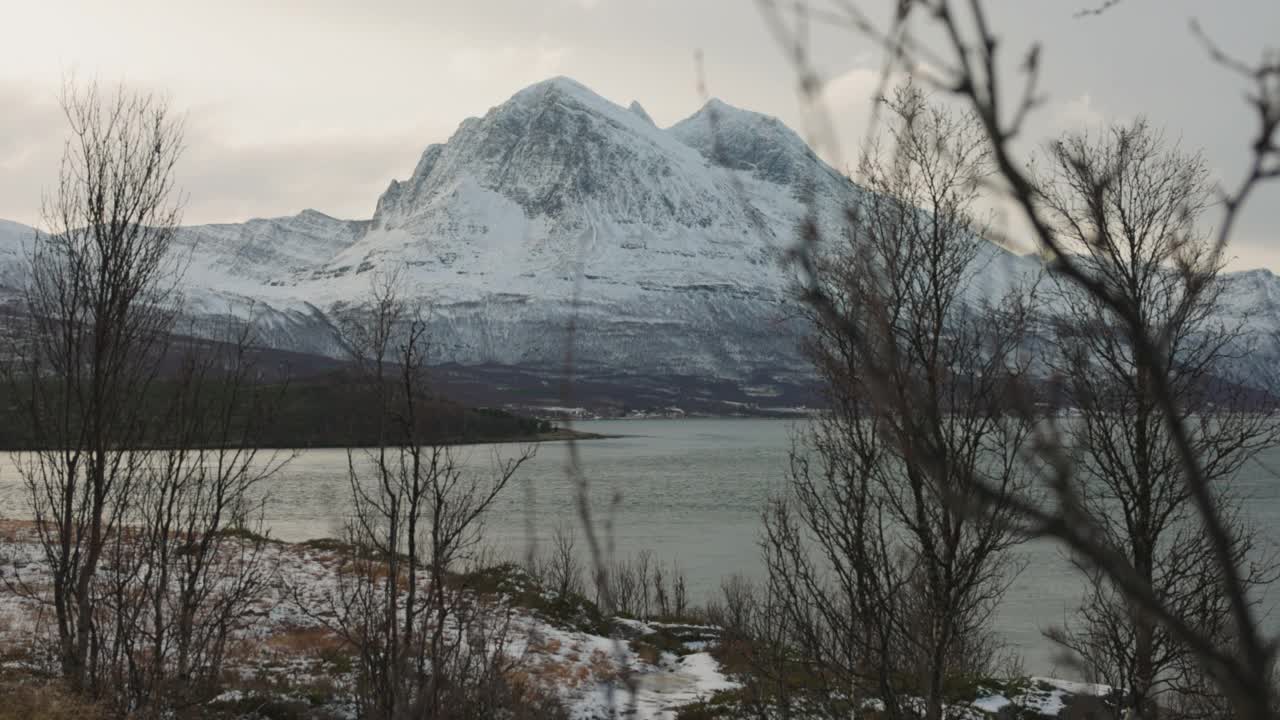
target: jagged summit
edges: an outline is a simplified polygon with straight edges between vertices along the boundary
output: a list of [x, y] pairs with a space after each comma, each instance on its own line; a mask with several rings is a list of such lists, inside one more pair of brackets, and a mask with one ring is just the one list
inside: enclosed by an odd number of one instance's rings
[[[526, 220], [547, 219], [553, 245], [563, 245], [564, 237], [605, 225], [639, 226], [669, 234], [679, 227], [713, 234], [719, 226], [734, 225], [733, 237], [741, 239], [740, 224], [758, 224], [758, 208], [742, 203], [732, 181], [710, 161], [708, 149], [692, 141], [684, 129], [697, 129], [697, 115], [677, 128], [660, 130], [637, 103], [625, 109], [569, 78], [556, 77], [525, 88], [481, 117], [465, 121], [446, 143], [427, 148], [410, 179], [392, 183], [378, 203], [373, 220], [373, 231], [405, 230], [420, 237], [456, 234], [458, 215], [475, 216], [454, 201], [462, 196], [479, 199], [490, 209], [513, 203]], [[747, 151], [760, 155], [762, 167], [774, 168], [764, 179], [786, 184], [803, 174], [795, 158], [780, 172], [778, 156], [792, 158], [803, 153], [793, 147], [770, 151], [770, 144], [799, 142], [777, 121], [723, 105], [723, 114], [734, 117], [733, 132], [746, 133], [756, 117], [766, 137], [748, 143]], [[823, 175], [844, 186], [815, 156], [806, 158]], [[637, 234], [638, 226], [618, 232], [624, 236]], [[437, 226], [441, 218], [449, 218], [449, 229]], [[745, 166], [750, 158], [738, 158], [734, 165]], [[441, 213], [440, 204], [449, 204], [454, 208]], [[482, 235], [492, 228], [476, 225]], [[681, 239], [687, 249], [691, 238]]]
[[699, 109], [686, 119], [679, 122], [678, 125], [703, 118], [716, 117], [723, 121], [744, 122], [786, 126], [776, 117], [771, 115], [750, 110], [730, 104], [717, 97], [711, 97]]
[[715, 222], [705, 208], [722, 204], [731, 184], [718, 168], [752, 171], [761, 179], [786, 186], [816, 176], [838, 193], [853, 187], [807, 149], [802, 140], [777, 119], [712, 101], [696, 114], [669, 129], [659, 129], [637, 101], [625, 109], [570, 78], [556, 77], [525, 88], [481, 117], [466, 120], [445, 144], [428, 146], [410, 178], [392, 183], [378, 204], [373, 221], [375, 229], [402, 227], [444, 193], [471, 182], [519, 205], [527, 216], [559, 219], [583, 209], [584, 202], [600, 203], [602, 213], [623, 221], [663, 225], [670, 221], [689, 227], [707, 227]]
[[517, 92], [504, 103], [492, 109], [485, 117], [514, 105], [526, 107], [533, 111], [574, 111], [583, 112], [603, 118], [636, 132], [640, 135], [652, 137], [652, 132], [658, 129], [648, 117], [607, 99], [581, 83], [568, 77], [558, 76], [534, 84]]
[[511, 100], [518, 100], [554, 92], [558, 92], [579, 97], [590, 102], [610, 102], [585, 85], [572, 78], [562, 75], [551, 77], [528, 86], [518, 91], [512, 96]]
[[748, 171], [765, 180], [788, 186], [818, 171], [828, 175], [839, 175], [822, 162], [800, 136], [775, 117], [734, 107], [717, 99], [712, 99], [693, 115], [671, 127], [670, 133], [718, 165], [736, 170]]
[[628, 107], [630, 111], [656, 127], [656, 124], [641, 104], [637, 101], [633, 101]]
[[340, 221], [341, 219], [318, 210], [311, 208], [305, 208], [298, 213], [297, 217], [301, 219], [325, 221]]

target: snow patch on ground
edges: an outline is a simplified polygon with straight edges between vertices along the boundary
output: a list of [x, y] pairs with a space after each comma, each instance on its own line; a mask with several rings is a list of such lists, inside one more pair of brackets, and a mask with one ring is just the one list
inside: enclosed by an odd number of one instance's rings
[[[705, 649], [682, 657], [664, 652], [654, 664], [643, 659], [630, 641], [558, 627], [524, 608], [510, 606], [503, 597], [482, 599], [510, 622], [507, 655], [518, 660], [518, 669], [559, 696], [574, 718], [585, 720], [614, 717], [614, 709], [632, 709], [631, 718], [672, 719], [680, 707], [738, 685], [724, 675], [715, 659]], [[264, 565], [276, 571], [270, 587], [235, 633], [236, 646], [228, 669], [246, 680], [264, 676], [286, 679], [290, 688], [313, 681], [332, 682], [339, 690], [350, 687], [352, 677], [342, 675], [316, 657], [314, 648], [327, 642], [326, 614], [340, 582], [339, 570], [344, 562], [337, 551], [296, 544], [268, 543], [262, 551]], [[29, 523], [0, 520], [0, 569], [6, 582], [21, 584], [37, 593], [47, 592], [49, 572]], [[6, 584], [0, 583], [0, 647], [26, 649], [34, 657], [42, 651], [32, 641], [49, 633], [48, 620], [39, 601], [11, 591]], [[649, 637], [668, 625], [621, 619], [617, 621], [628, 636]], [[237, 702], [246, 696], [244, 691], [231, 687], [216, 698], [217, 702]]]

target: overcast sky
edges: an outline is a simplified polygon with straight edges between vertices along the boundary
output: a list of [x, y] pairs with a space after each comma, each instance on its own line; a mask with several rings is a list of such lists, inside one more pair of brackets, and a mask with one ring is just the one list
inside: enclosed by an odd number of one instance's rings
[[[187, 117], [187, 150], [180, 168], [180, 183], [188, 195], [186, 223], [232, 222], [314, 208], [339, 217], [367, 218], [390, 179], [407, 177], [425, 145], [446, 140], [463, 118], [482, 114], [524, 86], [553, 75], [569, 75], [621, 105], [636, 99], [665, 127], [700, 107], [694, 55], [703, 52], [709, 92], [732, 104], [776, 115], [803, 132], [793, 75], [751, 0], [224, 0], [219, 2], [180, 0], [0, 0], [5, 32], [0, 42], [0, 218], [36, 224], [42, 190], [52, 185], [65, 129], [57, 104], [58, 89], [68, 74], [163, 92]], [[1246, 84], [1211, 63], [1187, 26], [1193, 17], [1218, 41], [1252, 62], [1280, 41], [1280, 0], [1126, 0], [1099, 17], [1075, 18], [1077, 11], [1102, 0], [993, 0], [990, 4], [1009, 50], [1042, 40], [1045, 86], [1051, 94], [1033, 130], [1041, 136], [1146, 115], [1189, 148], [1202, 148], [1216, 177], [1234, 184], [1243, 172], [1252, 120], [1242, 100]], [[833, 165], [848, 167], [864, 131], [880, 58], [870, 43], [843, 30], [818, 28], [812, 36], [817, 65], [828, 83], [826, 97], [839, 131], [839, 149], [822, 149]], [[1237, 236], [1235, 267], [1265, 266], [1280, 271], [1280, 184], [1256, 194]], [[861, 4], [874, 16], [885, 17], [897, 0], [864, 0]]]

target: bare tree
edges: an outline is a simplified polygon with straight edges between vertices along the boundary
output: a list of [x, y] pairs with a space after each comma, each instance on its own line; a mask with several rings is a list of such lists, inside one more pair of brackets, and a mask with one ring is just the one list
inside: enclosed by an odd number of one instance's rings
[[[706, 608], [707, 620], [722, 629], [716, 652], [723, 666], [741, 674], [745, 681], [735, 716], [761, 718], [792, 717], [793, 690], [803, 691], [808, 688], [797, 688], [796, 677], [804, 678], [803, 665], [798, 667], [789, 615], [783, 607], [787, 600], [770, 591], [770, 585], [762, 588], [741, 575], [732, 575], [722, 580], [720, 597], [709, 601]], [[807, 716], [820, 715], [822, 710], [831, 711], [823, 702], [839, 704], [849, 716], [849, 697], [819, 696], [804, 704]]]
[[[897, 3], [890, 25], [881, 28], [851, 0], [821, 19], [849, 27], [880, 44], [887, 54], [886, 70], [902, 67], [967, 105], [981, 122], [996, 172], [989, 187], [1010, 203], [1026, 222], [1032, 237], [1059, 276], [1110, 311], [1132, 346], [1131, 355], [1144, 370], [1156, 416], [1165, 425], [1193, 519], [1204, 539], [1216, 579], [1214, 593], [1200, 595], [1226, 607], [1228, 629], [1197, 626], [1136, 569], [1123, 548], [1111, 543], [1079, 495], [1073, 459], [1055, 423], [1045, 423], [1036, 434], [1033, 454], [1044, 467], [1049, 502], [1015, 501], [1014, 511], [1025, 531], [1058, 540], [1121, 595], [1134, 615], [1142, 614], [1188, 652], [1199, 672], [1216, 687], [1230, 715], [1243, 718], [1270, 718], [1277, 703], [1272, 677], [1276, 646], [1262, 634], [1249, 592], [1248, 568], [1242, 566], [1239, 540], [1209, 478], [1211, 458], [1202, 458], [1189, 420], [1172, 386], [1169, 327], [1178, 332], [1178, 322], [1163, 328], [1150, 323], [1141, 306], [1096, 275], [1086, 247], [1105, 243], [1110, 219], [1099, 201], [1123, 180], [1108, 174], [1086, 177], [1088, 232], [1074, 240], [1059, 233], [1034, 174], [1018, 158], [1013, 143], [1025, 131], [1027, 119], [1044, 100], [1040, 82], [1041, 46], [1033, 45], [1016, 59], [1020, 82], [1013, 87], [992, 13], [982, 0], [917, 0]], [[1239, 60], [1205, 40], [1211, 59], [1250, 83], [1249, 101], [1258, 129], [1247, 141], [1251, 155], [1245, 177], [1232, 189], [1219, 193], [1223, 213], [1204, 263], [1174, 267], [1193, 294], [1212, 279], [1197, 268], [1217, 268], [1242, 207], [1263, 183], [1280, 177], [1280, 63], [1273, 52], [1254, 65]], [[809, 60], [802, 24], [792, 28], [772, 2], [762, 2], [767, 18], [794, 60], [804, 93], [815, 108], [820, 104], [816, 74]], [[840, 323], [839, 312], [823, 288], [810, 282], [808, 300], [815, 312]], [[999, 489], [978, 482], [979, 508], [1005, 502]], [[815, 242], [805, 242], [795, 254], [801, 267], [813, 266]], [[938, 449], [923, 447], [931, 464], [940, 470]], [[1030, 411], [1033, 395], [1024, 391], [1023, 407]], [[859, 345], [867, 342], [851, 327]], [[1071, 164], [1089, 167], [1086, 158]]]
[[561, 523], [554, 529], [550, 560], [547, 564], [544, 573], [548, 586], [555, 591], [560, 598], [567, 598], [573, 595], [581, 595], [584, 590], [584, 569], [576, 551], [577, 546], [576, 531], [570, 523]]
[[279, 391], [264, 393], [250, 385], [249, 329], [246, 325], [232, 343], [198, 343], [182, 351], [175, 374], [156, 381], [150, 409], [160, 421], [146, 438], [147, 451], [120, 518], [107, 537], [103, 567], [93, 585], [95, 625], [89, 671], [95, 692], [120, 714], [139, 717], [160, 716], [197, 705], [219, 692], [226, 647], [268, 585], [272, 573], [262, 560], [267, 543], [255, 508], [261, 499], [258, 486], [282, 467], [290, 456], [274, 453], [262, 459], [251, 441], [269, 419]]
[[[1203, 159], [1180, 152], [1141, 119], [1130, 126], [1114, 128], [1097, 140], [1074, 134], [1051, 146], [1051, 167], [1038, 182], [1043, 205], [1062, 239], [1078, 249], [1088, 274], [1143, 317], [1143, 327], [1165, 339], [1160, 349], [1167, 387], [1233, 544], [1232, 558], [1241, 568], [1248, 593], [1274, 576], [1274, 567], [1258, 563], [1253, 533], [1242, 518], [1229, 484], [1242, 466], [1280, 436], [1273, 402], [1231, 378], [1231, 366], [1248, 347], [1241, 328], [1222, 323], [1220, 265], [1198, 221], [1211, 196]], [[1057, 293], [1049, 363], [1074, 414], [1061, 428], [1074, 465], [1074, 492], [1108, 544], [1124, 553], [1134, 572], [1192, 626], [1228, 632], [1229, 609], [1214, 590], [1219, 575], [1212, 550], [1194, 515], [1184, 470], [1152, 390], [1152, 367], [1136, 352], [1132, 329], [1098, 298], [1064, 282]], [[1087, 666], [1105, 682], [1126, 689], [1128, 706], [1154, 717], [1162, 689], [1179, 689], [1188, 648], [1116, 590], [1108, 577], [1086, 562], [1076, 563], [1090, 584], [1078, 621], [1054, 636], [1085, 659]]]
[[348, 452], [353, 511], [347, 532], [352, 554], [347, 580], [333, 601], [338, 614], [335, 629], [355, 647], [359, 656], [357, 697], [363, 718], [488, 717], [496, 707], [513, 707], [513, 691], [505, 685], [512, 664], [506, 645], [507, 611], [486, 608], [455, 576], [479, 540], [484, 514], [533, 451], [529, 447], [510, 459], [496, 458], [491, 477], [483, 478], [461, 465], [450, 447], [423, 441], [428, 431], [427, 337], [425, 320], [400, 298], [400, 279], [394, 274], [375, 278], [369, 302], [347, 318], [347, 342], [369, 388], [378, 401], [379, 445], [361, 456]]
[[293, 458], [290, 453], [258, 451], [253, 442], [258, 432], [269, 423], [285, 389], [283, 385], [267, 390], [254, 386], [252, 377], [258, 368], [251, 355], [252, 323], [247, 323], [226, 343], [196, 343], [180, 355], [178, 372], [167, 384], [171, 390], [146, 473], [130, 516], [136, 533], [124, 542], [134, 544], [143, 563], [137, 585], [116, 598], [122, 608], [133, 602], [146, 604], [132, 628], [141, 642], [123, 646], [124, 660], [129, 668], [150, 668], [150, 676], [140, 676], [123, 686], [133, 693], [132, 706], [153, 706], [160, 712], [178, 710], [204, 702], [218, 693], [227, 642], [273, 577], [262, 556], [267, 543], [260, 512], [263, 499], [262, 484]]
[[774, 592], [781, 597], [801, 652], [842, 700], [829, 708], [832, 715], [846, 715], [859, 698], [878, 697], [892, 718], [910, 714], [908, 696], [923, 696], [926, 718], [941, 718], [947, 679], [975, 669], [975, 650], [985, 645], [991, 614], [1017, 568], [1010, 552], [1023, 538], [1011, 525], [1009, 503], [993, 503], [976, 514], [971, 511], [978, 483], [1009, 499], [1026, 491], [1033, 476], [1017, 454], [1031, 432], [1028, 421], [1007, 410], [1006, 397], [1029, 362], [1021, 350], [1029, 318], [1027, 302], [1017, 288], [996, 307], [966, 293], [984, 267], [981, 236], [970, 207], [987, 167], [986, 144], [976, 120], [931, 106], [919, 90], [908, 86], [888, 101], [893, 149], [890, 163], [870, 153], [860, 168], [868, 193], [850, 212], [847, 236], [824, 247], [811, 270], [839, 317], [836, 323], [815, 312], [812, 351], [833, 408], [817, 420], [793, 453], [788, 497], [774, 501], [765, 516], [765, 555]]
[[175, 344], [174, 327], [182, 302], [176, 290], [185, 258], [173, 245], [179, 215], [172, 197], [172, 170], [180, 149], [181, 129], [161, 100], [120, 90], [108, 95], [93, 87], [66, 90], [63, 103], [71, 128], [57, 194], [45, 203], [47, 231], [35, 237], [26, 301], [27, 329], [5, 374], [30, 421], [37, 448], [18, 463], [53, 586], [49, 591], [14, 580], [18, 592], [54, 607], [58, 663], [66, 679], [80, 692], [104, 700], [117, 714], [148, 718], [174, 712], [217, 694], [227, 642], [263, 589], [269, 574], [259, 561], [265, 540], [255, 532], [229, 542], [228, 531], [251, 526], [256, 485], [280, 467], [280, 458], [260, 459], [252, 443], [277, 398], [254, 389], [250, 321], [226, 342]]
[[101, 653], [96, 581], [103, 556], [131, 508], [131, 498], [145, 471], [145, 443], [152, 424], [146, 406], [178, 301], [173, 285], [176, 256], [170, 252], [180, 213], [173, 197], [172, 170], [181, 150], [182, 130], [163, 101], [121, 89], [108, 95], [94, 86], [78, 89], [68, 86], [61, 102], [72, 132], [65, 148], [57, 191], [43, 206], [48, 233], [37, 234], [30, 258], [32, 272], [24, 300], [30, 328], [19, 350], [21, 357], [9, 373], [40, 448], [19, 466], [52, 578], [60, 666], [65, 677], [79, 690], [91, 690], [97, 680], [90, 672], [95, 658]]

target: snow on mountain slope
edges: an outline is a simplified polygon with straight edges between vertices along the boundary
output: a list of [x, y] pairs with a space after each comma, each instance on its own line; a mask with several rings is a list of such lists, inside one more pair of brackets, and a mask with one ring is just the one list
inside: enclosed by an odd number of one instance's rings
[[[252, 305], [272, 342], [297, 350], [335, 349], [326, 315], [363, 297], [374, 273], [404, 267], [406, 283], [432, 305], [439, 360], [559, 367], [570, 313], [579, 316], [578, 355], [581, 365], [606, 370], [747, 378], [757, 371], [804, 372], [783, 303], [787, 278], [778, 256], [805, 210], [798, 187], [804, 168], [793, 162], [788, 175], [762, 175], [717, 165], [697, 139], [697, 118], [713, 110], [745, 133], [754, 124], [769, 136], [753, 147], [765, 153], [770, 142], [784, 142], [778, 153], [808, 160], [816, 178], [811, 184], [833, 199], [845, 197], [857, 188], [808, 153], [802, 142], [774, 120], [714, 103], [686, 123], [683, 131], [659, 129], [637, 103], [624, 109], [565, 77], [530, 86], [480, 118], [467, 119], [447, 143], [428, 147], [410, 178], [389, 185], [368, 223], [347, 223], [309, 212], [296, 217], [184, 229], [179, 241], [193, 248], [186, 289], [192, 316], [214, 319]], [[833, 202], [827, 217], [838, 222], [839, 203]]]
[[24, 270], [25, 250], [34, 238], [35, 230], [27, 226], [0, 219], [0, 295], [10, 295], [17, 292], [22, 285], [26, 274]]
[[[467, 119], [447, 143], [428, 147], [410, 178], [392, 183], [379, 201], [367, 234], [318, 270], [333, 300], [368, 287], [361, 276], [370, 269], [408, 262], [409, 280], [434, 301], [437, 337], [450, 360], [553, 366], [562, 361], [565, 325], [576, 297], [580, 309], [579, 360], [586, 366], [736, 377], [771, 368], [802, 369], [792, 333], [777, 330], [787, 322], [783, 302], [787, 278], [779, 256], [805, 211], [799, 183], [811, 182], [828, 198], [847, 198], [858, 189], [811, 155], [796, 136], [772, 120], [716, 103], [715, 108], [746, 132], [753, 125], [765, 136], [756, 149], [767, 154], [769, 143], [786, 143], [772, 154], [807, 160], [809, 173], [796, 161], [786, 174], [763, 175], [717, 165], [697, 142], [697, 116], [671, 130], [658, 129], [636, 103], [629, 110], [606, 100], [570, 79], [555, 78], [525, 89], [481, 118]], [[837, 223], [840, 205], [832, 201], [823, 218]]]
[[[671, 132], [662, 131], [638, 114], [610, 103], [570, 80], [558, 78], [527, 88], [482, 118], [467, 120], [447, 144], [429, 147], [412, 176], [403, 183], [393, 182], [378, 204], [368, 235], [330, 264], [354, 267], [383, 255], [408, 253], [426, 269], [485, 273], [481, 286], [492, 286], [492, 278], [511, 278], [519, 285], [540, 289], [545, 275], [570, 280], [580, 263], [585, 274], [632, 286], [640, 282], [668, 286], [723, 282], [760, 287], [760, 268], [773, 265], [779, 244], [791, 238], [791, 225], [780, 226], [777, 220], [797, 220], [802, 208], [787, 188], [767, 187], [748, 177], [743, 187]], [[586, 294], [617, 295], [602, 284]], [[538, 282], [519, 282], [532, 272]], [[474, 286], [474, 281], [458, 280], [457, 285]], [[847, 189], [853, 185], [836, 178]]]
[[[270, 284], [279, 280], [279, 274], [302, 272], [326, 261], [355, 242], [367, 226], [365, 221], [338, 220], [314, 210], [305, 210], [299, 214], [291, 217], [252, 220], [239, 224], [217, 224], [185, 227], [179, 235], [179, 243], [193, 249], [193, 264], [200, 268], [218, 273], [225, 279], [246, 281], [252, 285]], [[193, 280], [199, 281], [200, 276], [193, 276]]]
[[[335, 354], [341, 351], [327, 316], [307, 299], [280, 285], [292, 273], [303, 272], [349, 245], [368, 222], [338, 220], [309, 209], [294, 217], [251, 220], [242, 224], [191, 226], [181, 228], [174, 245], [180, 253], [185, 315], [177, 330], [220, 339], [228, 336], [228, 320], [241, 320], [251, 314], [265, 343], [278, 348], [318, 354]], [[37, 232], [34, 228], [0, 219], [0, 305], [14, 302], [28, 278], [27, 253]]]
[[792, 130], [776, 118], [732, 107], [717, 99], [712, 99], [694, 115], [674, 125], [668, 132], [721, 167], [748, 172], [761, 179], [799, 191], [817, 175], [824, 188], [839, 187], [848, 184], [845, 179], [819, 159], [809, 146]]
[[[427, 147], [409, 178], [389, 183], [368, 221], [337, 220], [310, 209], [292, 217], [184, 228], [178, 242], [192, 253], [185, 286], [194, 331], [212, 334], [223, 318], [252, 311], [266, 341], [282, 349], [331, 354], [340, 352], [332, 328], [332, 315], [366, 296], [373, 276], [398, 271], [410, 294], [429, 305], [436, 362], [491, 363], [555, 370], [563, 363], [569, 317], [576, 317], [575, 353], [580, 370], [604, 374], [687, 375], [767, 385], [771, 379], [806, 376], [810, 368], [796, 346], [801, 327], [786, 302], [790, 275], [780, 258], [811, 206], [828, 237], [843, 232], [843, 210], [865, 192], [817, 157], [801, 138], [777, 119], [714, 101], [668, 129], [658, 128], [638, 102], [623, 108], [568, 78], [553, 78], [525, 89], [481, 117], [464, 120], [449, 141]], [[971, 297], [993, 299], [1010, 287], [1038, 276], [1039, 262], [987, 245]], [[1242, 277], [1231, 286], [1232, 308], [1265, 308], [1272, 326], [1280, 325], [1280, 281], [1268, 274]], [[18, 238], [33, 231], [0, 222], [0, 288], [18, 278]]]

